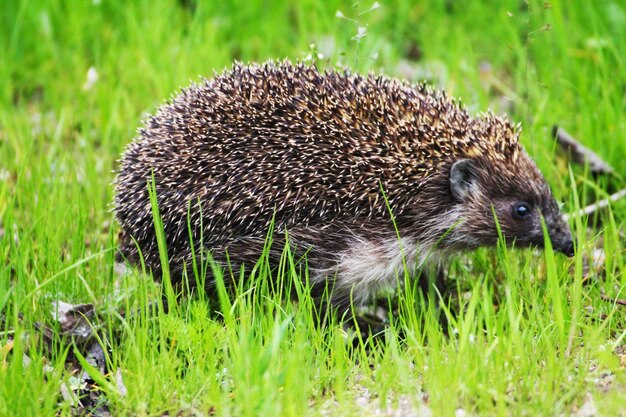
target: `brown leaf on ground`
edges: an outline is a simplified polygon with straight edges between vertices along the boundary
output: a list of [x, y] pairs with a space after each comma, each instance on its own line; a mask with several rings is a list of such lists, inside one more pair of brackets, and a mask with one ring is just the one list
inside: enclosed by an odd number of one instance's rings
[[[77, 408], [82, 414], [103, 417], [107, 417], [111, 415], [108, 407], [108, 401], [104, 392], [96, 383], [89, 374], [76, 363], [77, 376], [76, 395], [81, 399]], [[85, 356], [86, 361], [102, 374], [106, 374], [106, 361], [104, 351], [98, 342], [93, 342], [89, 347]]]
[[91, 321], [95, 316], [94, 306], [91, 304], [78, 304], [74, 305], [58, 300], [52, 301], [52, 318], [59, 324], [60, 328], [59, 334], [63, 336], [70, 336], [80, 339], [77, 341], [86, 341], [93, 335], [94, 327]]

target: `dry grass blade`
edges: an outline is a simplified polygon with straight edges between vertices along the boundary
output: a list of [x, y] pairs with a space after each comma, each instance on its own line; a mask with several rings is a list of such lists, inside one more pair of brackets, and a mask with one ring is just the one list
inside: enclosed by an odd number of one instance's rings
[[608, 296], [604, 294], [601, 294], [600, 297], [603, 301], [606, 301], [617, 304], [618, 305], [625, 306], [626, 308], [626, 300], [614, 298]]
[[570, 155], [571, 160], [575, 163], [583, 166], [588, 164], [590, 172], [596, 175], [601, 174], [612, 174], [614, 169], [594, 152], [580, 143], [564, 129], [555, 125], [552, 131], [553, 135], [557, 140], [558, 144]]
[[597, 211], [607, 207], [612, 203], [617, 201], [626, 197], [626, 188], [615, 193], [604, 199], [592, 204], [572, 213], [565, 214], [564, 216], [567, 222], [570, 218], [574, 218], [592, 214]]

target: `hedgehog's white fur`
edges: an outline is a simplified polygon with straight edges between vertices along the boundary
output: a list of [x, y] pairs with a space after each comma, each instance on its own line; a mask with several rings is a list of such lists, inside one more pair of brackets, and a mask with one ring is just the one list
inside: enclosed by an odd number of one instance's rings
[[318, 277], [324, 277], [336, 274], [341, 277], [337, 289], [351, 293], [353, 303], [359, 305], [367, 302], [384, 288], [393, 288], [399, 283], [403, 282], [405, 271], [411, 273], [419, 268], [424, 262], [427, 256], [418, 242], [412, 239], [406, 239], [393, 237], [386, 240], [377, 242], [361, 238], [353, 240], [348, 250], [341, 252], [337, 255], [336, 266], [323, 270], [312, 269], [311, 272]]
[[324, 280], [329, 276], [335, 275], [341, 276], [341, 280], [337, 283], [338, 289], [345, 293], [350, 292], [352, 303], [358, 305], [367, 303], [384, 289], [392, 289], [404, 281], [405, 276], [413, 276], [415, 272], [426, 266], [427, 263], [438, 264], [446, 249], [436, 247], [438, 243], [437, 238], [443, 234], [449, 234], [454, 240], [455, 230], [464, 220], [459, 211], [454, 209], [443, 213], [436, 219], [432, 219], [430, 227], [433, 233], [431, 238], [424, 238], [420, 240], [393, 235], [380, 239], [373, 239], [365, 234], [361, 235], [350, 233], [348, 248], [334, 255], [331, 267], [320, 269], [312, 267], [310, 271], [315, 280]]

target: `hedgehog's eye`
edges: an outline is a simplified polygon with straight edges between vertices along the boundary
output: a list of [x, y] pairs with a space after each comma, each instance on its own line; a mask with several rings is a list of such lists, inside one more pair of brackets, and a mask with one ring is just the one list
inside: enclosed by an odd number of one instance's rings
[[524, 219], [528, 217], [531, 213], [532, 209], [531, 209], [530, 205], [524, 202], [518, 202], [513, 205], [513, 216], [518, 219]]

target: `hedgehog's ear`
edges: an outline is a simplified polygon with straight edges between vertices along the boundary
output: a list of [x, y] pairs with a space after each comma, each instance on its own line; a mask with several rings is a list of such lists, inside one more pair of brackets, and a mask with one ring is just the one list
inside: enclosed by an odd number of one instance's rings
[[476, 178], [473, 172], [473, 165], [470, 159], [462, 159], [455, 162], [452, 166], [450, 172], [450, 185], [452, 196], [459, 201], [464, 201], [472, 194], [476, 187]]

